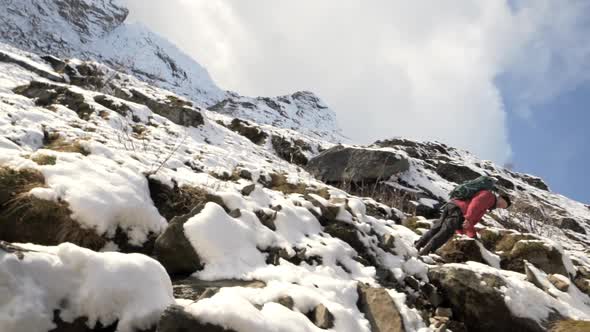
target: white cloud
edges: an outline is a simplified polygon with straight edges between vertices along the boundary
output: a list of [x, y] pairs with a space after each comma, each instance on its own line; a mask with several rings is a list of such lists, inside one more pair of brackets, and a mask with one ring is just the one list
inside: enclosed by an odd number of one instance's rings
[[249, 95], [277, 95], [305, 89], [317, 92], [337, 113], [344, 132], [355, 141], [368, 142], [393, 136], [438, 140], [473, 151], [483, 157], [504, 162], [511, 154], [506, 127], [506, 112], [495, 79], [504, 72], [519, 109], [525, 110], [552, 97], [582, 80], [576, 69], [590, 55], [590, 43], [577, 45], [580, 38], [587, 38], [578, 30], [585, 5], [578, 1], [457, 1], [452, 3], [435, 1], [375, 0], [370, 2], [359, 0], [241, 1], [219, 0], [126, 0], [134, 18], [141, 21], [169, 38], [207, 67], [221, 87]]

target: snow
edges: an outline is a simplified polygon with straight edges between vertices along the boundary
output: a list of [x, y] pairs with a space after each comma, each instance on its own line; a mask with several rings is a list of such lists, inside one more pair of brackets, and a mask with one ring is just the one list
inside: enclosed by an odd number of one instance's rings
[[[576, 288], [572, 287], [571, 294], [561, 296], [557, 299], [538, 288], [526, 280], [526, 276], [522, 274], [509, 271], [499, 270], [483, 264], [475, 262], [468, 262], [465, 264], [447, 264], [447, 266], [471, 270], [477, 273], [484, 273], [496, 275], [504, 280], [508, 284], [500, 289], [504, 295], [504, 300], [509, 309], [515, 316], [530, 318], [540, 323], [544, 321], [553, 310], [557, 310], [562, 315], [571, 319], [580, 320], [590, 320], [590, 299]], [[537, 270], [538, 273], [544, 278], [545, 274]]]
[[17, 245], [32, 251], [24, 253], [24, 260], [19, 260], [16, 255], [0, 251], [0, 330], [7, 332], [44, 332], [56, 327], [52, 322], [54, 310], [59, 309], [61, 318], [68, 323], [79, 317], [88, 317], [88, 325], [92, 327], [98, 322], [104, 325], [109, 325], [118, 320], [117, 332], [131, 332], [137, 329], [146, 329], [156, 323], [159, 315], [173, 300], [171, 282], [163, 267], [155, 260], [141, 254], [98, 253], [67, 243], [54, 247], [44, 247], [28, 244]]
[[245, 273], [257, 267], [265, 266], [265, 256], [257, 249], [257, 245], [266, 248], [270, 243], [271, 236], [266, 236], [266, 232], [255, 218], [248, 218], [234, 219], [227, 215], [222, 207], [214, 203], [207, 203], [201, 212], [187, 221], [184, 225], [184, 232], [192, 245], [205, 265], [205, 270], [196, 273], [200, 279], [209, 280], [229, 278], [237, 276], [243, 277]]

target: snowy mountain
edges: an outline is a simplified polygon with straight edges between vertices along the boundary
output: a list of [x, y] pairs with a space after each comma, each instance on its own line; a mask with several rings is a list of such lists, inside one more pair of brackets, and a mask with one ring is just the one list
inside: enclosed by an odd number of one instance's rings
[[169, 90], [190, 100], [200, 107], [214, 106], [216, 110], [248, 120], [293, 129], [300, 129], [323, 138], [336, 142], [342, 141], [343, 137], [336, 123], [335, 114], [313, 94], [308, 92], [297, 92], [292, 95], [273, 98], [249, 98], [225, 92], [214, 83], [206, 69], [181, 51], [177, 47], [139, 23], [126, 23], [128, 10], [117, 1], [107, 0], [26, 0], [20, 1], [0, 0], [0, 40], [25, 50], [67, 58], [75, 58], [98, 61], [120, 71], [128, 73], [145, 82]]

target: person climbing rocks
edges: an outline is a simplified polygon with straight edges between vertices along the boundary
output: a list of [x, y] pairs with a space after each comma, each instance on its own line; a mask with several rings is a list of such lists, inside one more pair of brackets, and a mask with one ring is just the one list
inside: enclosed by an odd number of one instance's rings
[[495, 179], [487, 176], [483, 176], [474, 180], [464, 183], [453, 190], [450, 195], [451, 199], [448, 203], [444, 205], [440, 219], [435, 222], [430, 230], [425, 233], [415, 244], [418, 250], [420, 255], [426, 255], [435, 251], [451, 239], [454, 233], [464, 234], [472, 238], [476, 237], [475, 225], [479, 222], [485, 213], [496, 208], [506, 209], [511, 205], [511, 201], [508, 195], [503, 193], [498, 195], [494, 193], [495, 187]]

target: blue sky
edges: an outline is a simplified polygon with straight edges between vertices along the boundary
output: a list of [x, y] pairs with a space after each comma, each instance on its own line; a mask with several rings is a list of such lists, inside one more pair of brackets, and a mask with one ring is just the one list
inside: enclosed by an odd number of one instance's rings
[[[509, 112], [508, 123], [510, 141], [513, 151], [513, 158], [514, 170], [534, 174], [543, 178], [552, 190], [590, 205], [590, 82], [585, 82], [572, 90], [561, 93], [556, 98], [545, 104], [533, 107], [532, 112], [533, 116], [526, 118], [519, 115], [515, 112]], [[516, 107], [510, 97], [510, 91], [505, 91], [504, 95], [507, 108]]]

